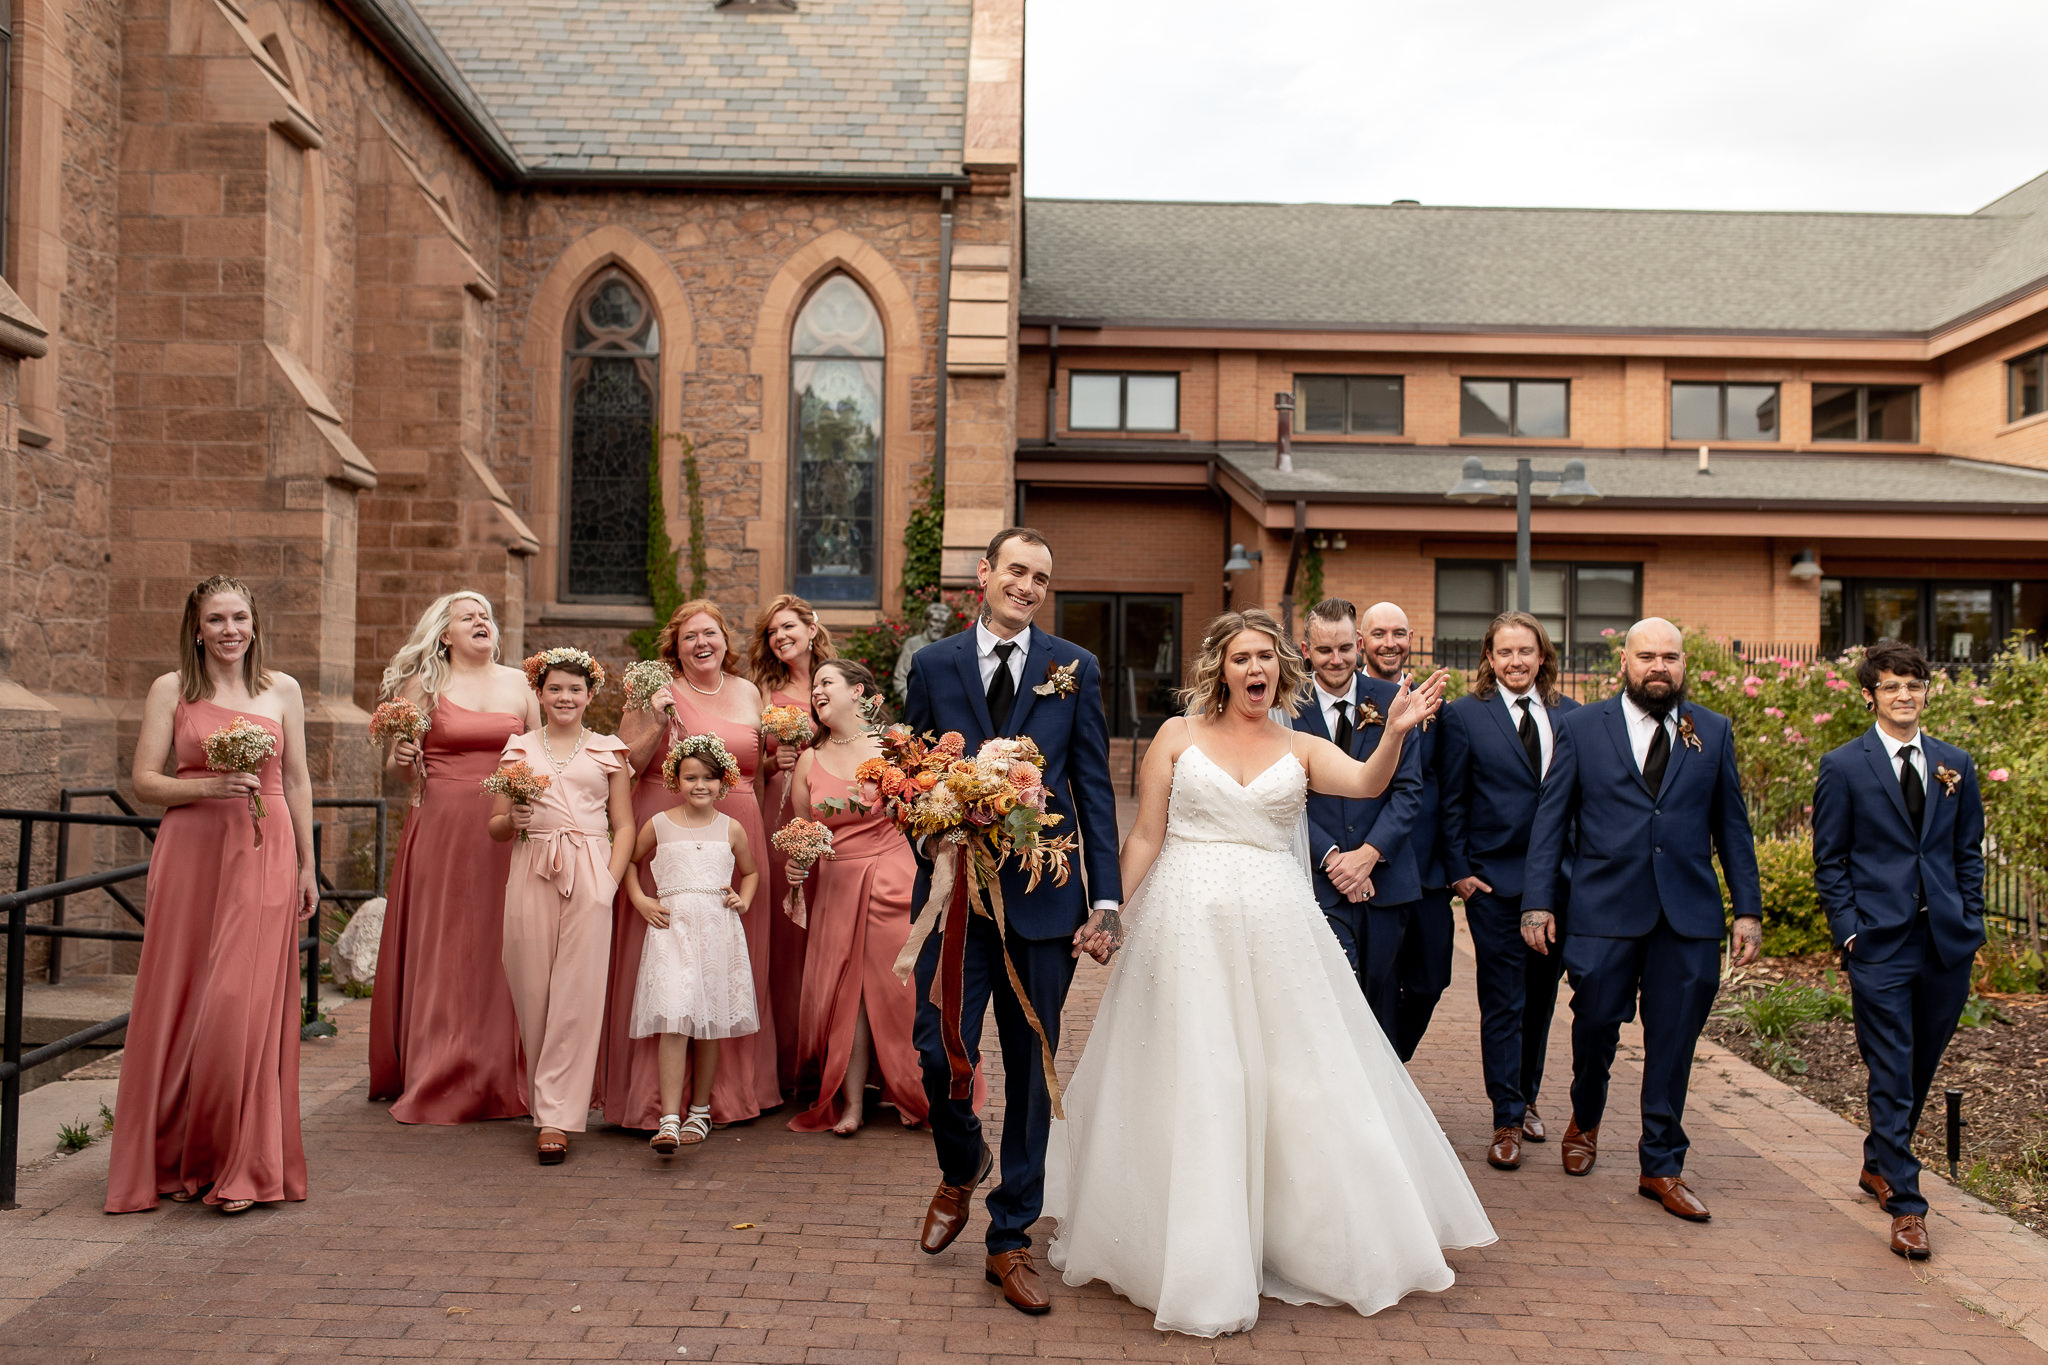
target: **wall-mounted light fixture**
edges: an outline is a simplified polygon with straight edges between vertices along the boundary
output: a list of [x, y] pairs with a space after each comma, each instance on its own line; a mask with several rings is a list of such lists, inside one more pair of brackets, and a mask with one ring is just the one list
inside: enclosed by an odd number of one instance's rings
[[1797, 551], [1793, 556], [1789, 570], [1789, 575], [1793, 580], [1804, 583], [1819, 579], [1823, 573], [1816, 551], [1810, 548]]

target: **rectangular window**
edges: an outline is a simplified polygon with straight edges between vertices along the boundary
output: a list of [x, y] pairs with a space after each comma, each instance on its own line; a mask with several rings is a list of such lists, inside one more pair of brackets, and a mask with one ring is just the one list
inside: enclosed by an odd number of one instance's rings
[[1812, 434], [1815, 441], [1874, 441], [1911, 443], [1918, 441], [1918, 386], [1815, 384], [1812, 390]]
[[2048, 410], [2048, 346], [2008, 361], [2009, 401], [2008, 421], [2016, 421]]
[[1870, 645], [1882, 640], [1899, 640], [1921, 649], [1936, 665], [1981, 665], [1989, 661], [2015, 629], [2037, 630], [2045, 617], [2039, 604], [2048, 600], [2043, 584], [2003, 581], [1919, 579], [1829, 579], [1822, 580], [1821, 648], [1831, 655], [1854, 645]]
[[1297, 430], [1306, 433], [1401, 435], [1403, 428], [1403, 379], [1399, 376], [1296, 376]]
[[1180, 711], [1177, 693], [1181, 680], [1180, 595], [1085, 592], [1056, 593], [1055, 631], [1093, 653], [1100, 662], [1104, 709], [1114, 736], [1152, 736], [1166, 719]]
[[1074, 372], [1070, 373], [1068, 429], [1178, 432], [1178, 373], [1086, 373]]
[[1774, 441], [1779, 439], [1779, 387], [1774, 384], [1675, 382], [1671, 385], [1671, 436], [1673, 440], [1697, 441]]
[[[1583, 670], [1605, 667], [1611, 640], [1603, 631], [1624, 632], [1641, 614], [1641, 566], [1635, 563], [1538, 563], [1531, 565], [1530, 607], [1572, 669]], [[1513, 606], [1516, 593], [1516, 571], [1513, 561], [1439, 561], [1436, 568], [1436, 661], [1477, 663], [1476, 649], [1493, 617]]]
[[1461, 388], [1461, 436], [1561, 438], [1569, 435], [1569, 381], [1553, 380], [1464, 379]]

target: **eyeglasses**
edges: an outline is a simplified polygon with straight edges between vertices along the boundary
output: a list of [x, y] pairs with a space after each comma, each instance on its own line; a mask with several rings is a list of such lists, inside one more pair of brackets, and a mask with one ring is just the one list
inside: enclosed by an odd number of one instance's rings
[[1929, 684], [1926, 680], [1886, 681], [1873, 689], [1876, 695], [1886, 697], [1895, 697], [1901, 695], [1923, 696], [1929, 692]]

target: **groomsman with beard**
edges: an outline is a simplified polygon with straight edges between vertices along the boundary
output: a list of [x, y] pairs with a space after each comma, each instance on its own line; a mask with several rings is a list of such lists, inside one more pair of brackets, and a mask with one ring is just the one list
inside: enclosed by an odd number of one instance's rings
[[[1450, 893], [1440, 845], [1438, 770], [1435, 729], [1426, 723], [1408, 737], [1420, 768], [1419, 801], [1396, 791], [1386, 828], [1377, 832], [1401, 845], [1414, 865], [1420, 893], [1407, 912], [1394, 966], [1396, 999], [1391, 1039], [1402, 1062], [1411, 1060], [1451, 979], [1454, 932]], [[1360, 620], [1365, 676], [1397, 688], [1405, 677], [1412, 646], [1410, 626], [1404, 610], [1389, 601], [1371, 605]]]
[[1984, 942], [1982, 844], [1986, 823], [1972, 757], [1919, 729], [1932, 669], [1916, 648], [1885, 641], [1867, 651], [1857, 670], [1865, 701], [1876, 714], [1875, 728], [1823, 757], [1812, 806], [1817, 889], [1851, 984], [1858, 1049], [1868, 1069], [1867, 1101], [1871, 1124], [1859, 1183], [1893, 1218], [1889, 1249], [1905, 1258], [1926, 1259], [1931, 1252], [1912, 1141], [1937, 1066], [1968, 999], [1976, 949]]
[[[1401, 943], [1422, 891], [1408, 836], [1423, 800], [1424, 778], [1419, 732], [1411, 732], [1393, 782], [1378, 799], [1356, 800], [1309, 793], [1307, 817], [1317, 899], [1358, 976], [1366, 999], [1388, 1040], [1399, 1049], [1400, 1026], [1397, 967]], [[1332, 597], [1312, 608], [1305, 617], [1302, 647], [1313, 674], [1307, 698], [1292, 722], [1295, 729], [1331, 740], [1360, 762], [1374, 752], [1385, 733], [1383, 721], [1399, 684], [1371, 677], [1360, 669], [1361, 638], [1354, 605]]]
[[[1475, 955], [1483, 1072], [1495, 1129], [1488, 1153], [1489, 1164], [1508, 1171], [1520, 1167], [1523, 1141], [1542, 1142], [1547, 1135], [1536, 1107], [1563, 960], [1556, 932], [1538, 952], [1520, 934], [1524, 866], [1542, 779], [1553, 757], [1555, 726], [1579, 704], [1558, 690], [1558, 657], [1540, 621], [1530, 613], [1515, 611], [1498, 616], [1487, 628], [1472, 692], [1443, 710], [1438, 744], [1443, 856], [1447, 875], [1464, 903]], [[1561, 926], [1570, 875], [1571, 843], [1569, 835], [1554, 906]]]
[[1563, 962], [1574, 989], [1572, 1117], [1561, 1143], [1565, 1172], [1584, 1176], [1592, 1169], [1620, 1027], [1642, 1009], [1644, 1045], [1638, 1192], [1684, 1220], [1705, 1222], [1711, 1214], [1682, 1178], [1688, 1143], [1682, 1116], [1693, 1053], [1717, 989], [1725, 910], [1713, 863], [1717, 853], [1733, 901], [1735, 966], [1755, 960], [1762, 935], [1758, 869], [1727, 718], [1685, 700], [1685, 658], [1681, 633], [1665, 619], [1649, 618], [1633, 625], [1623, 643], [1622, 694], [1580, 709], [1556, 724], [1551, 766], [1543, 782], [1524, 872], [1522, 935], [1534, 951], [1549, 952], [1557, 932], [1554, 911], [1563, 904], [1565, 852], [1574, 827], [1579, 839], [1570, 885], [1571, 932], [1563, 941]]

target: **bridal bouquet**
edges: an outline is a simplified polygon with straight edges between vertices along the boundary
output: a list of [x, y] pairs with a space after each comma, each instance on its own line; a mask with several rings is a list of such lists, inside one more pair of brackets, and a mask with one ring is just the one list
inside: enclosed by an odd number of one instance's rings
[[624, 670], [625, 710], [653, 710], [653, 699], [674, 681], [674, 669], [665, 661], [657, 659], [636, 661]]
[[800, 875], [792, 878], [783, 907], [797, 927], [808, 927], [802, 880], [821, 859], [833, 856], [831, 830], [823, 823], [798, 817], [770, 835], [770, 843], [787, 858], [790, 870]]
[[[237, 716], [233, 722], [209, 734], [203, 742], [206, 764], [211, 771], [258, 773], [276, 752], [277, 740], [269, 731], [251, 722], [245, 717]], [[260, 848], [263, 842], [262, 820], [267, 816], [267, 806], [259, 790], [248, 795], [248, 806], [255, 832], [254, 845]]]
[[[418, 744], [431, 728], [431, 722], [412, 702], [403, 698], [395, 698], [378, 706], [371, 717], [369, 733], [372, 742], [382, 748], [400, 740]], [[416, 777], [410, 799], [413, 806], [419, 805], [423, 796], [422, 785], [425, 775], [423, 757], [416, 756], [414, 763]]]
[[[552, 783], [548, 776], [535, 772], [525, 761], [512, 761], [481, 781], [481, 788], [486, 793], [505, 796], [518, 806], [530, 806]], [[521, 830], [518, 837], [522, 842], [530, 840], [528, 831]]]

